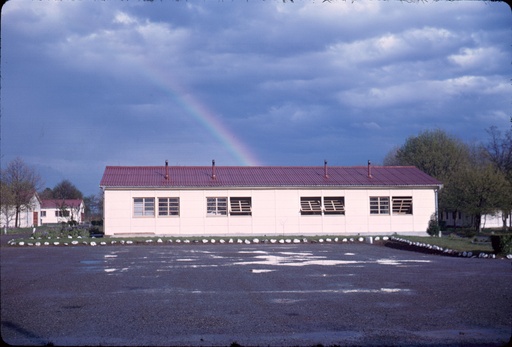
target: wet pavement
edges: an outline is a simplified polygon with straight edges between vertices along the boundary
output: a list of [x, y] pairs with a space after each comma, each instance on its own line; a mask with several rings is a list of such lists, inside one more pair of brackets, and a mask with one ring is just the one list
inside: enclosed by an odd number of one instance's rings
[[512, 269], [510, 260], [457, 258], [416, 253], [367, 244], [313, 244], [279, 245], [200, 244], [196, 245], [174, 245], [46, 247], [1, 247], [1, 335], [4, 342], [15, 345], [99, 345], [228, 346], [234, 343], [244, 346], [383, 345], [468, 345], [503, 346], [510, 340], [512, 329]]

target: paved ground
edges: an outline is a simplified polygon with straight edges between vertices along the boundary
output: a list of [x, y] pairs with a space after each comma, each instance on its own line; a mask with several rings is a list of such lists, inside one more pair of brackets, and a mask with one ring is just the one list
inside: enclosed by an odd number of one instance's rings
[[366, 244], [232, 245], [201, 245], [178, 245], [70, 247], [1, 247], [1, 336], [6, 343], [19, 345], [163, 345], [228, 346], [235, 342], [243, 346], [338, 345], [466, 345], [504, 346], [512, 336], [512, 270], [510, 260], [456, 258], [422, 254]]

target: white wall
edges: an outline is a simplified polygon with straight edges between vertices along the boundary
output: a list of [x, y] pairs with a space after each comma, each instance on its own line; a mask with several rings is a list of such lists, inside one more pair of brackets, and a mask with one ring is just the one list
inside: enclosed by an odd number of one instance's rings
[[[302, 190], [292, 189], [214, 190], [115, 190], [105, 189], [104, 226], [106, 235], [125, 234], [148, 234], [182, 236], [209, 236], [248, 235], [260, 236], [269, 235], [326, 235], [387, 234], [395, 232], [405, 234], [426, 234], [429, 218], [435, 211], [435, 194], [433, 189], [382, 189], [376, 190], [364, 189], [307, 189]], [[206, 197], [242, 197], [252, 197], [252, 216], [207, 216], [206, 211]], [[346, 215], [300, 215], [300, 196], [344, 196]], [[413, 215], [370, 215], [369, 196], [413, 196]], [[155, 217], [133, 217], [133, 199], [137, 197], [155, 197]], [[158, 197], [180, 197], [180, 216], [158, 216]]]
[[40, 210], [46, 212], [46, 216], [41, 216], [41, 224], [57, 224], [62, 222], [67, 223], [71, 220], [81, 223], [82, 221], [82, 215], [84, 212], [84, 207], [83, 203], [78, 207], [69, 207], [65, 209], [69, 212], [69, 216], [66, 217], [62, 216], [56, 216], [56, 211], [61, 211], [61, 209], [56, 207], [50, 208], [44, 208]]
[[[21, 228], [33, 227], [39, 225], [40, 217], [40, 203], [38, 199], [34, 196], [33, 196], [28, 207], [24, 207], [20, 210], [18, 218], [19, 219], [18, 226]], [[11, 228], [15, 227], [15, 209], [13, 205], [7, 208], [3, 205], [0, 210], [0, 225], [2, 228], [6, 226]], [[34, 213], [36, 213], [36, 223], [34, 223]]]
[[[486, 215], [482, 216], [481, 223], [481, 227], [484, 228], [498, 228], [498, 229], [503, 227], [503, 222], [502, 215], [503, 215], [501, 211], [497, 211], [495, 215]], [[511, 225], [511, 222], [509, 217], [507, 217], [505, 222], [507, 226]]]

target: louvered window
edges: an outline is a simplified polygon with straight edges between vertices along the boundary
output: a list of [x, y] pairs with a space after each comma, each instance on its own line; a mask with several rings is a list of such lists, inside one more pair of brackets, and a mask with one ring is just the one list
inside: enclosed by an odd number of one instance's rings
[[233, 215], [250, 215], [252, 214], [252, 210], [251, 206], [252, 206], [250, 197], [231, 197], [230, 200], [230, 214]]
[[370, 214], [389, 214], [389, 197], [370, 197]]
[[392, 206], [393, 214], [412, 214], [412, 198], [413, 197], [410, 196], [406, 197], [393, 197], [392, 200]]
[[225, 197], [214, 197], [210, 198], [207, 198], [207, 215], [213, 216], [220, 215], [227, 215], [227, 198]]
[[321, 197], [301, 197], [301, 214], [304, 215], [321, 215], [322, 213]]
[[324, 197], [324, 213], [327, 214], [345, 214], [344, 197]]
[[158, 206], [159, 216], [178, 216], [179, 214], [179, 200], [178, 196], [173, 198], [159, 198], [158, 201]]
[[134, 216], [138, 217], [147, 216], [154, 216], [155, 206], [155, 199], [153, 198], [134, 198]]

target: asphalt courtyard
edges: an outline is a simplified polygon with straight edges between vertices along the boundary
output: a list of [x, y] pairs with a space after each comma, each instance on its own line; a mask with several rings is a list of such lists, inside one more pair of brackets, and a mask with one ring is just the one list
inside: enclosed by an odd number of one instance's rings
[[506, 346], [512, 336], [512, 269], [510, 259], [473, 259], [424, 254], [367, 244], [226, 244], [48, 247], [1, 247], [1, 336], [4, 342], [13, 345], [103, 345], [218, 346], [240, 345], [245, 346], [382, 345], [427, 346]]

